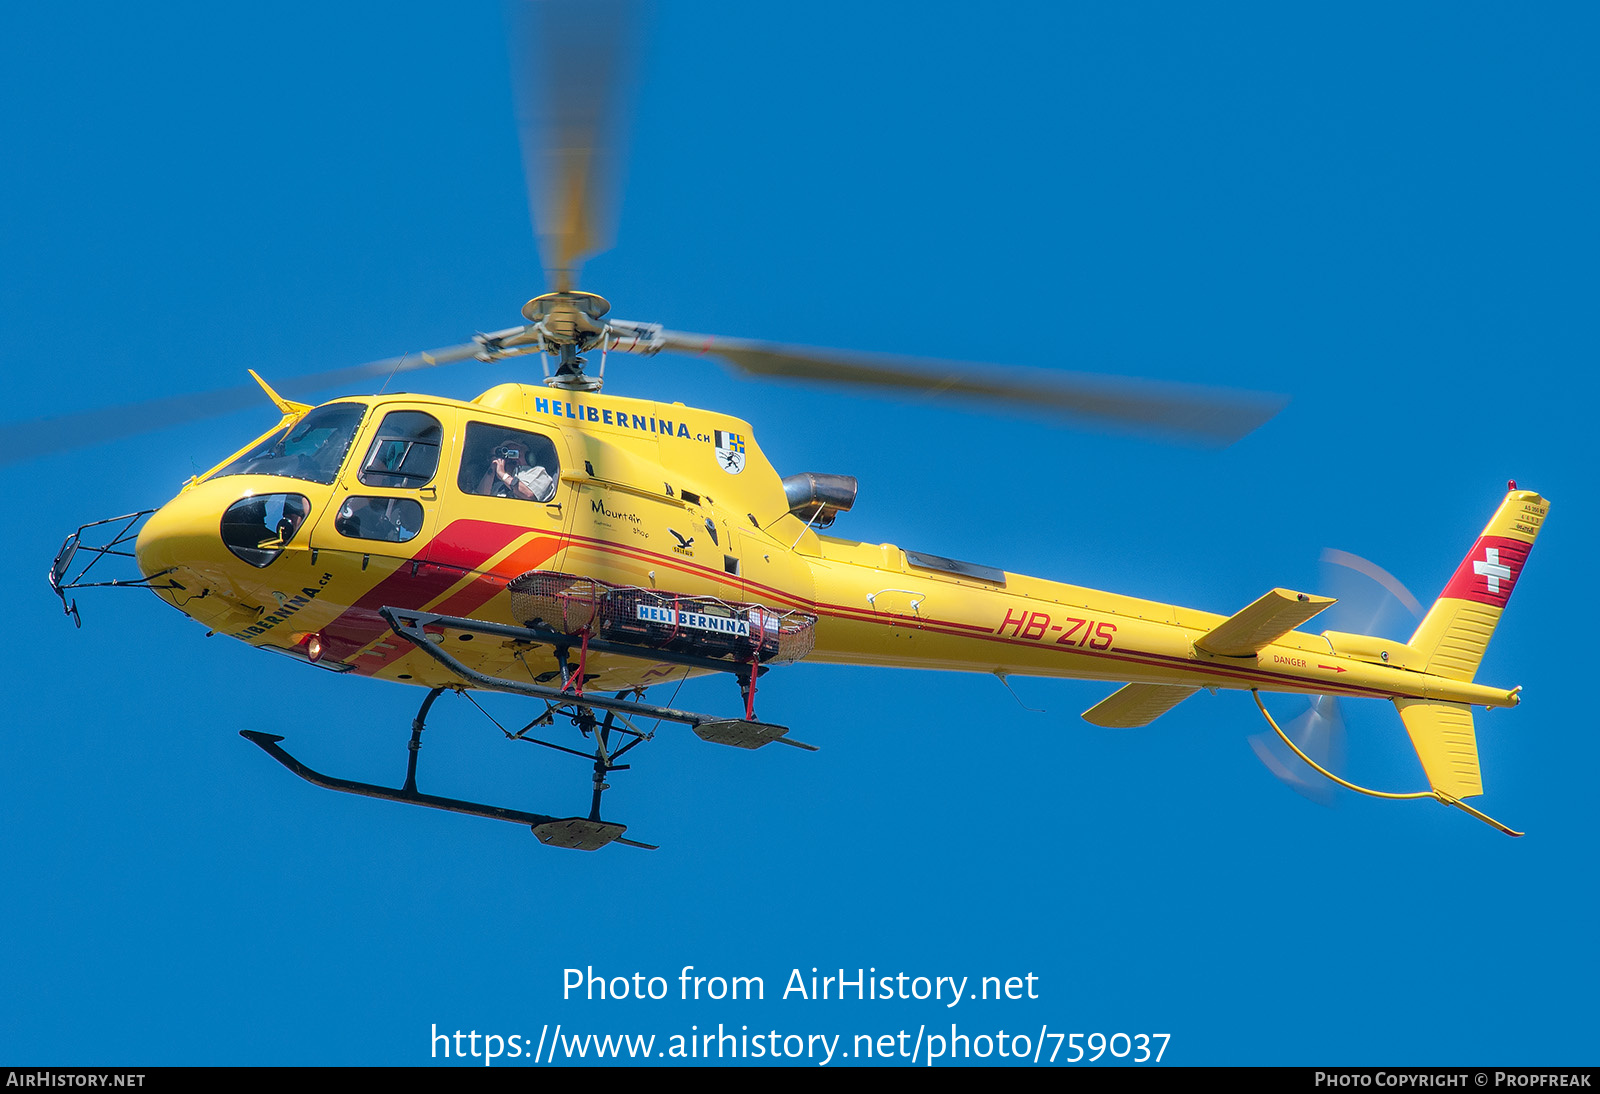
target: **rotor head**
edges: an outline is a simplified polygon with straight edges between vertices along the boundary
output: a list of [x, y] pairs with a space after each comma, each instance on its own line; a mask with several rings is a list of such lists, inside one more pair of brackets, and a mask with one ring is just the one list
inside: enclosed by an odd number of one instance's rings
[[601, 389], [603, 377], [586, 375], [584, 370], [585, 360], [580, 354], [602, 340], [607, 330], [601, 318], [610, 311], [610, 302], [596, 294], [573, 290], [564, 290], [535, 297], [524, 305], [522, 313], [545, 351], [557, 357], [559, 363], [555, 373], [544, 378], [547, 385], [564, 389], [593, 392]]

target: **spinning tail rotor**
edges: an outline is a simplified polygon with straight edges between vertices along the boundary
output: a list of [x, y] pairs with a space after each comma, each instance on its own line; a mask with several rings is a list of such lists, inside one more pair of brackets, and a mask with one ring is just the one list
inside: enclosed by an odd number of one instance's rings
[[[1368, 560], [1344, 551], [1325, 548], [1320, 557], [1322, 590], [1338, 600], [1322, 617], [1330, 630], [1367, 635], [1407, 634], [1423, 616], [1422, 604], [1394, 577]], [[1339, 698], [1329, 695], [1311, 696], [1309, 708], [1283, 730], [1306, 756], [1332, 772], [1343, 770], [1346, 757], [1345, 721]], [[1305, 798], [1327, 807], [1334, 805], [1334, 784], [1310, 768], [1273, 732], [1266, 731], [1249, 736], [1248, 741], [1259, 760], [1283, 783]]]

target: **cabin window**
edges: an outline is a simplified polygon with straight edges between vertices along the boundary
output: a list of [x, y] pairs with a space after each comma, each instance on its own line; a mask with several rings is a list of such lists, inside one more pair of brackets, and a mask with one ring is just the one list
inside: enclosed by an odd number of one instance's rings
[[245, 498], [230, 505], [223, 515], [220, 528], [222, 541], [234, 555], [256, 567], [263, 568], [276, 560], [304, 523], [310, 509], [308, 498], [297, 494], [268, 494]]
[[421, 530], [424, 515], [422, 507], [416, 500], [388, 497], [347, 497], [335, 517], [335, 529], [340, 535], [351, 538], [397, 542], [405, 542], [414, 538]]
[[442, 432], [439, 422], [430, 415], [419, 411], [394, 411], [385, 416], [363, 462], [358, 476], [361, 483], [370, 486], [396, 488], [421, 488], [432, 479], [438, 465]]
[[542, 435], [481, 423], [468, 423], [457, 486], [465, 493], [547, 503], [555, 497], [560, 471], [555, 446], [550, 439]]
[[360, 403], [333, 403], [311, 410], [286, 431], [275, 434], [253, 450], [219, 470], [214, 477], [248, 474], [275, 475], [328, 484], [333, 483], [367, 408]]

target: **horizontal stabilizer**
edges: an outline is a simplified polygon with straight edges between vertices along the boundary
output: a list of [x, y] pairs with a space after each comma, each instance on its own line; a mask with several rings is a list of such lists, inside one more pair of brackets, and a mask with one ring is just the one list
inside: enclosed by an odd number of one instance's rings
[[1253, 655], [1305, 622], [1335, 602], [1333, 598], [1314, 596], [1279, 588], [1274, 589], [1223, 622], [1194, 643], [1197, 649], [1216, 655], [1241, 657]]
[[1395, 699], [1395, 704], [1432, 787], [1458, 799], [1483, 793], [1471, 708], [1465, 705], [1433, 700]]
[[1092, 724], [1110, 728], [1133, 728], [1145, 726], [1196, 692], [1198, 687], [1141, 683], [1129, 683], [1084, 713], [1082, 717]]

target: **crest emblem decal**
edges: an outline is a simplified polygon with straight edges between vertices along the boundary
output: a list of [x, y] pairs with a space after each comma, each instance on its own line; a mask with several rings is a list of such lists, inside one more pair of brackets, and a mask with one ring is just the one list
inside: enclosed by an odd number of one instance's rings
[[714, 432], [717, 463], [728, 474], [739, 474], [745, 466], [745, 442], [742, 435], [718, 430]]

